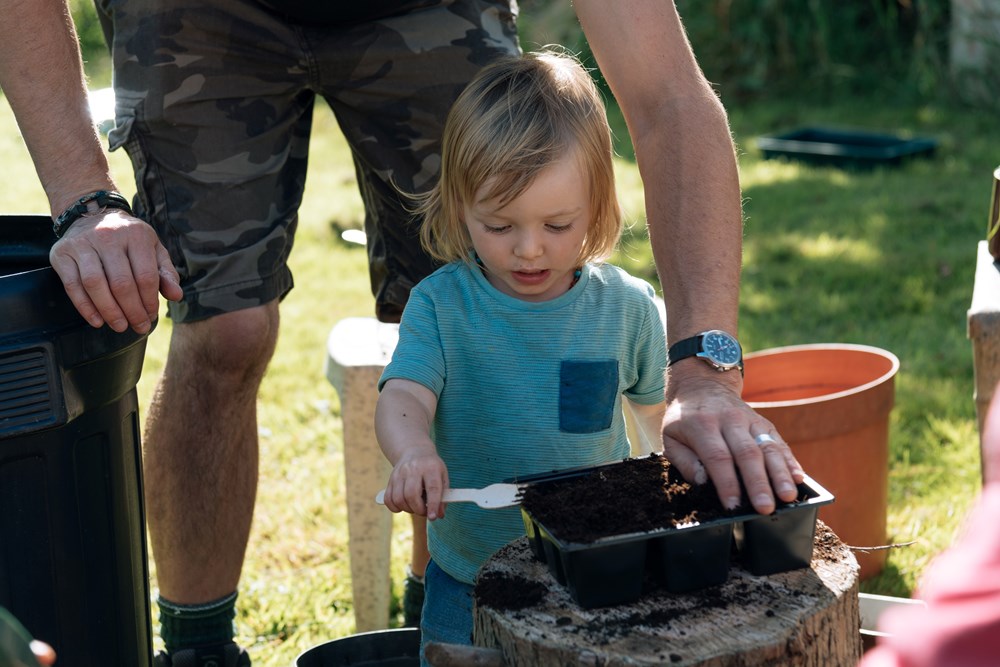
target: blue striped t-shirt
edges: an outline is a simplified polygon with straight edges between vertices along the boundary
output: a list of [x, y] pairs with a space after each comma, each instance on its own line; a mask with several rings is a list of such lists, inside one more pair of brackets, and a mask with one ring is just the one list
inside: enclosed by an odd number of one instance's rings
[[[514, 477], [612, 461], [630, 455], [620, 399], [623, 394], [638, 404], [654, 404], [663, 400], [666, 357], [664, 329], [651, 285], [609, 264], [585, 265], [578, 283], [560, 297], [544, 302], [527, 302], [495, 290], [475, 264], [453, 261], [416, 285], [402, 316], [397, 347], [379, 382], [380, 389], [389, 378], [406, 378], [430, 388], [439, 398], [431, 436], [447, 468], [452, 488], [479, 488]], [[480, 565], [498, 549], [525, 532], [518, 508], [484, 510], [470, 503], [451, 503], [444, 518], [428, 523], [428, 546], [434, 561], [453, 578], [471, 584]]]

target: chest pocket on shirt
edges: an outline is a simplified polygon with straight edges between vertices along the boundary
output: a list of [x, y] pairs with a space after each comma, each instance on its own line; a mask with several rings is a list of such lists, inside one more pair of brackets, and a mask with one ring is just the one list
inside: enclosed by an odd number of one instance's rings
[[561, 431], [571, 433], [592, 433], [608, 429], [611, 425], [618, 391], [618, 362], [612, 359], [601, 361], [562, 361], [560, 372], [559, 419]]

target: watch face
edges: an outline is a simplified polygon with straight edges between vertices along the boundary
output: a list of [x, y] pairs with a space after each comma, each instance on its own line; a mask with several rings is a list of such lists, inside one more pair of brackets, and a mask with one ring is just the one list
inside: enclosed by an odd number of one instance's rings
[[722, 365], [729, 366], [737, 364], [742, 359], [742, 352], [738, 342], [731, 336], [723, 332], [717, 331], [712, 331], [704, 335], [702, 343], [703, 351], [713, 360]]

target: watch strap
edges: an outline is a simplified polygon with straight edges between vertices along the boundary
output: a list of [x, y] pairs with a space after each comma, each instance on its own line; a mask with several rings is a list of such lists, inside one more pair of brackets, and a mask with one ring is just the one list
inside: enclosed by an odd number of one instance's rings
[[670, 346], [668, 353], [668, 361], [667, 365], [669, 366], [676, 362], [689, 357], [695, 356], [702, 351], [702, 345], [703, 333], [698, 335], [684, 339]]
[[90, 193], [82, 197], [57, 217], [53, 225], [53, 231], [57, 239], [61, 238], [72, 224], [82, 217], [88, 214], [93, 214], [105, 209], [115, 209], [122, 210], [130, 215], [134, 214], [127, 199], [119, 193], [112, 191], [102, 190]]

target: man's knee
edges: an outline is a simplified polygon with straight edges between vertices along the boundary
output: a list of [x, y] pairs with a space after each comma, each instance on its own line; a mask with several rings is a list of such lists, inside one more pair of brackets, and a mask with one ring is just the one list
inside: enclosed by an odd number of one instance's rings
[[235, 381], [260, 380], [273, 354], [277, 338], [279, 321], [277, 301], [262, 306], [235, 311], [195, 322], [174, 325], [168, 362], [180, 365], [198, 373], [200, 377], [210, 381], [210, 375]]

